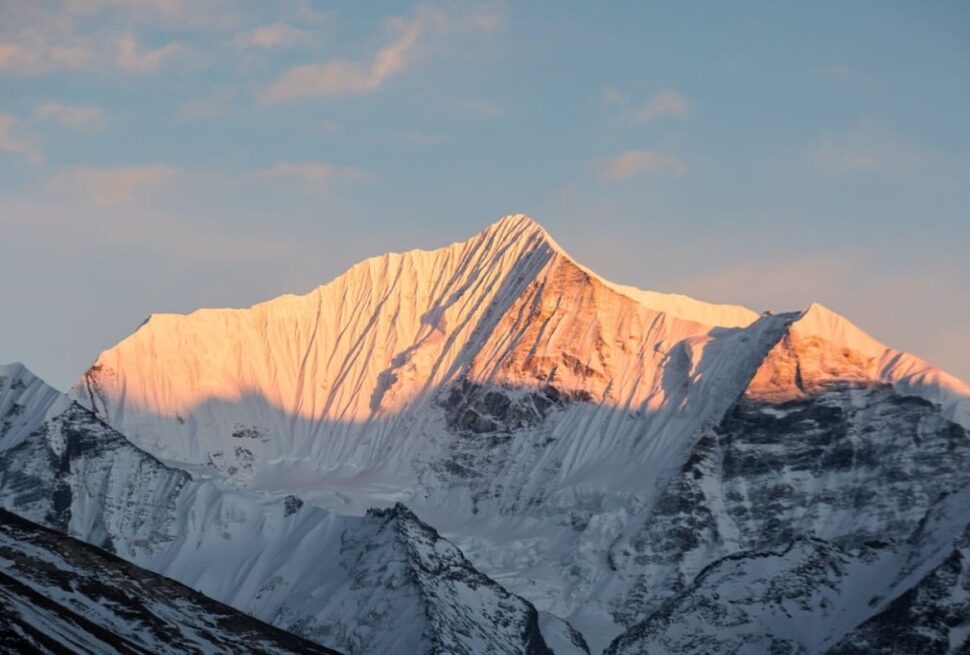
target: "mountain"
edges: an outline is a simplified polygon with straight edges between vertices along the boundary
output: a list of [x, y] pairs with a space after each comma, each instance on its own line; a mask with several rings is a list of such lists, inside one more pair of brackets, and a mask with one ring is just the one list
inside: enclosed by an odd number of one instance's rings
[[[85, 489], [73, 484], [71, 520], [64, 524], [65, 492], [45, 500], [43, 515], [94, 544], [108, 533], [119, 554], [281, 627], [349, 652], [394, 652], [393, 645], [367, 632], [374, 602], [396, 592], [376, 613], [425, 652], [456, 639], [469, 653], [484, 649], [475, 636], [492, 639], [496, 653], [545, 648], [621, 652], [820, 652], [874, 643], [880, 622], [904, 612], [954, 652], [964, 647], [970, 626], [960, 615], [962, 537], [970, 520], [970, 387], [913, 356], [890, 349], [824, 306], [775, 315], [616, 285], [575, 262], [540, 226], [524, 216], [510, 216], [460, 244], [369, 259], [305, 296], [285, 296], [245, 309], [203, 309], [188, 315], [154, 315], [129, 337], [100, 355], [51, 415], [25, 423], [1, 440], [15, 465], [0, 476], [0, 498], [35, 516], [42, 510], [29, 491], [58, 481], [26, 482], [24, 467], [47, 470], [71, 411], [83, 414], [88, 435], [107, 430], [150, 464], [151, 474], [107, 476], [140, 484], [103, 483], [99, 503], [84, 504]], [[448, 552], [446, 569], [422, 565], [420, 541]], [[374, 552], [404, 566], [406, 586], [367, 556]], [[129, 458], [82, 453], [73, 470]], [[439, 623], [406, 613], [418, 598]], [[311, 549], [318, 571], [290, 556]], [[221, 575], [201, 573], [214, 559]], [[229, 541], [231, 558], [214, 555]], [[113, 502], [134, 510], [111, 514]]]
[[125, 653], [164, 654], [249, 652], [336, 655], [331, 651], [262, 623], [175, 582], [135, 566], [94, 547], [0, 510], [0, 650], [7, 652], [56, 653]]
[[[138, 448], [83, 407], [59, 394], [46, 392], [43, 383], [20, 365], [0, 367], [0, 408], [22, 420], [10, 426], [20, 433], [0, 433], [7, 447], [0, 452], [0, 506], [96, 546], [144, 568], [165, 575], [263, 621], [347, 653], [444, 652], [467, 654], [482, 652], [544, 654], [549, 652], [539, 628], [540, 616], [534, 607], [476, 570], [457, 549], [403, 506], [371, 511], [360, 517], [344, 517], [307, 505], [294, 495], [274, 496], [243, 490], [166, 465]], [[561, 639], [573, 636], [563, 621], [543, 620], [551, 636]], [[40, 395], [46, 403], [30, 403]], [[30, 433], [18, 426], [34, 425]]]
[[[612, 284], [571, 259], [540, 226], [524, 216], [509, 216], [469, 240], [432, 251], [414, 251], [366, 260], [306, 296], [284, 296], [245, 310], [200, 310], [190, 315], [153, 315], [134, 334], [102, 354], [69, 394], [148, 452], [171, 464], [274, 494], [289, 493], [342, 514], [361, 514], [368, 506], [403, 502], [461, 548], [476, 567], [544, 611], [570, 620], [597, 651], [682, 593], [707, 565], [744, 553], [803, 551], [795, 542], [853, 549], [878, 539], [898, 549], [939, 501], [967, 485], [970, 388], [943, 372], [881, 344], [838, 315], [816, 304], [804, 311], [772, 315]], [[945, 535], [933, 562], [951, 549], [955, 533]], [[862, 608], [853, 620], [864, 621], [876, 611]]]
[[[796, 618], [800, 632], [780, 637], [793, 652], [822, 652], [845, 632], [884, 608], [911, 583], [910, 568], [934, 565], [947, 555], [970, 520], [970, 435], [965, 427], [947, 417], [964, 415], [965, 401], [955, 394], [938, 404], [926, 400], [949, 392], [948, 388], [917, 380], [945, 380], [942, 374], [923, 368], [915, 377], [909, 357], [877, 348], [870, 339], [832, 342], [820, 336], [819, 325], [843, 334], [853, 328], [827, 310], [814, 306], [793, 322], [765, 358], [743, 394], [716, 425], [706, 431], [655, 504], [610, 545], [610, 561], [619, 573], [611, 583], [612, 609], [630, 629], [614, 645], [615, 652], [642, 652], [658, 638], [663, 652], [697, 652], [689, 644], [662, 641], [657, 623], [665, 612], [676, 618], [665, 630], [691, 632], [684, 622], [698, 615], [696, 602], [746, 608], [750, 589], [775, 586], [810, 608], [814, 622], [790, 610], [773, 594], [753, 604], [776, 603], [774, 613]], [[706, 652], [734, 652], [735, 644], [754, 643], [751, 630], [763, 637], [771, 634], [763, 624], [735, 634], [735, 641], [703, 645]], [[794, 592], [798, 579], [813, 569], [817, 574], [804, 591]], [[730, 614], [722, 618], [733, 626], [744, 625]], [[856, 587], [866, 589], [869, 597], [854, 596]], [[727, 600], [739, 592], [747, 600]]]
[[569, 396], [525, 408], [517, 401], [509, 419], [535, 423], [541, 413], [574, 399], [587, 399], [623, 411], [659, 405], [666, 388], [660, 375], [666, 350], [686, 338], [706, 335], [712, 325], [745, 326], [757, 317], [743, 308], [709, 305], [678, 296], [629, 292], [604, 282], [572, 261], [541, 227], [525, 217], [509, 217], [469, 240], [435, 251], [415, 251], [369, 259], [305, 296], [284, 296], [245, 310], [200, 310], [188, 316], [153, 315], [131, 336], [103, 354], [70, 393], [146, 450], [172, 461], [209, 467], [259, 488], [273, 488], [304, 480], [317, 489], [367, 472], [368, 478], [400, 488], [422, 473], [415, 460], [438, 454], [422, 433], [436, 430], [431, 413], [442, 403], [441, 389], [456, 388], [465, 395], [447, 417], [448, 429], [471, 429], [478, 434], [500, 431], [505, 427], [487, 419], [476, 405], [488, 387], [504, 388], [522, 397], [535, 390], [561, 390]]

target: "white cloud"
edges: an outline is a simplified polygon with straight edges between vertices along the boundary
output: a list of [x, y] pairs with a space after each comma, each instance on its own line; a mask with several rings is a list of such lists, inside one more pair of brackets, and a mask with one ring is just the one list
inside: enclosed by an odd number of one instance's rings
[[367, 172], [354, 167], [334, 165], [326, 162], [312, 161], [280, 161], [265, 169], [258, 171], [257, 175], [266, 179], [290, 180], [317, 185], [330, 185], [334, 183], [353, 183], [363, 181], [373, 177]]
[[689, 110], [689, 104], [686, 98], [678, 92], [669, 88], [660, 90], [652, 95], [641, 108], [637, 109], [631, 116], [631, 121], [636, 124], [645, 124], [663, 116], [677, 116], [686, 114]]
[[138, 73], [154, 73], [164, 63], [185, 51], [185, 46], [177, 43], [163, 44], [155, 48], [147, 48], [139, 44], [136, 34], [140, 26], [173, 27], [179, 29], [225, 29], [237, 23], [239, 19], [230, 19], [232, 9], [227, 2], [219, 1], [200, 3], [183, 0], [60, 0], [56, 2], [0, 2], [0, 74], [24, 76], [34, 76], [62, 72], [88, 72], [119, 71]]
[[499, 26], [498, 19], [481, 14], [456, 19], [440, 11], [420, 6], [413, 17], [408, 19], [398, 17], [388, 21], [388, 30], [394, 37], [368, 57], [358, 60], [338, 58], [326, 62], [305, 64], [292, 68], [262, 91], [261, 98], [264, 102], [281, 102], [309, 98], [372, 93], [380, 89], [384, 84], [408, 70], [430, 46], [429, 41], [431, 36], [449, 31], [468, 29], [479, 31], [492, 31]]
[[49, 189], [84, 197], [98, 205], [112, 205], [128, 203], [141, 193], [162, 188], [172, 180], [178, 172], [176, 168], [167, 164], [153, 163], [149, 164], [100, 168], [90, 167], [75, 167], [55, 175], [48, 183]]
[[40, 74], [58, 70], [83, 70], [89, 67], [94, 58], [94, 54], [80, 45], [57, 46], [49, 45], [34, 47], [28, 44], [5, 41], [0, 43], [0, 72], [26, 76]]
[[32, 164], [40, 164], [43, 160], [43, 153], [40, 147], [38, 138], [22, 127], [22, 123], [14, 116], [7, 114], [0, 114], [0, 151], [8, 152], [22, 157]]
[[687, 166], [677, 156], [655, 151], [630, 150], [620, 154], [601, 163], [601, 174], [603, 179], [609, 181], [625, 180], [644, 175], [662, 173], [667, 174], [682, 175], [687, 172]]
[[602, 99], [604, 103], [611, 105], [621, 105], [626, 103], [626, 99], [625, 95], [614, 89], [610, 88], [603, 93]]
[[304, 98], [348, 94], [359, 94], [375, 91], [389, 79], [406, 69], [424, 27], [419, 20], [405, 25], [397, 38], [376, 52], [370, 61], [363, 62], [338, 59], [318, 64], [305, 64], [291, 69], [265, 91], [264, 99], [270, 103]]
[[[33, 76], [65, 71], [87, 71], [115, 69], [133, 73], [155, 73], [168, 60], [185, 52], [184, 46], [177, 43], [170, 43], [155, 49], [144, 49], [132, 34], [109, 36], [104, 34], [89, 36], [51, 31], [42, 28], [28, 30], [10, 37], [0, 35], [0, 73], [24, 76]], [[114, 49], [108, 47], [108, 43], [114, 43]]]
[[313, 39], [313, 33], [280, 22], [258, 27], [238, 35], [235, 40], [238, 45], [245, 48], [274, 49], [292, 48], [309, 44]]
[[46, 9], [38, 3], [0, 3], [0, 73], [24, 76], [38, 75], [58, 70], [73, 71], [88, 70], [94, 66], [98, 58], [95, 45], [91, 40], [78, 35], [75, 30], [75, 23], [71, 17]]
[[925, 167], [930, 157], [920, 148], [903, 140], [890, 129], [876, 123], [864, 121], [845, 134], [838, 136], [826, 136], [808, 150], [808, 161], [815, 169], [828, 174], [871, 173], [878, 172], [887, 173], [916, 174]]
[[58, 103], [45, 103], [35, 108], [31, 115], [32, 119], [36, 121], [50, 121], [71, 129], [81, 132], [93, 132], [103, 128], [105, 121], [105, 114], [100, 108], [85, 106], [69, 105]]
[[333, 16], [332, 12], [318, 9], [316, 5], [310, 0], [297, 0], [294, 16], [297, 20], [306, 23], [323, 23], [332, 20]]
[[178, 43], [170, 43], [158, 48], [143, 48], [138, 42], [135, 36], [131, 34], [127, 34], [118, 38], [117, 43], [117, 65], [122, 71], [145, 74], [157, 72], [165, 61], [171, 59], [184, 53], [185, 49], [183, 45]]

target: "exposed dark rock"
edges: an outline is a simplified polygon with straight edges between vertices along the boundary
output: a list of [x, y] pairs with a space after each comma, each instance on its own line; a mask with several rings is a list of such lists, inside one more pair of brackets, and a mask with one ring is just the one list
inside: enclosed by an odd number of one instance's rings
[[86, 652], [160, 654], [216, 652], [229, 653], [238, 652], [324, 654], [336, 655], [333, 651], [251, 618], [174, 581], [144, 570], [94, 547], [0, 510], [0, 651], [8, 653], [63, 653]]
[[304, 504], [303, 500], [296, 496], [292, 495], [287, 495], [284, 500], [284, 515], [289, 516], [295, 514]]

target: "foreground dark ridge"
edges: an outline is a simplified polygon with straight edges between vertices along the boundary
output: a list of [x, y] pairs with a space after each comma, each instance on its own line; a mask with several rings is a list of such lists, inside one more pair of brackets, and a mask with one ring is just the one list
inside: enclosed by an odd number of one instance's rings
[[233, 653], [252, 652], [282, 654], [291, 653], [337, 655], [335, 652], [258, 621], [170, 579], [155, 574], [77, 540], [0, 510], [0, 651], [34, 653]]

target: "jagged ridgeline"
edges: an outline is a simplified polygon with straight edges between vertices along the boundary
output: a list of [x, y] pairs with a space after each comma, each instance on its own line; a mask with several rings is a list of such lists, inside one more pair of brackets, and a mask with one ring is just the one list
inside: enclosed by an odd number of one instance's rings
[[129, 337], [100, 355], [65, 398], [16, 366], [3, 372], [0, 497], [4, 506], [166, 575], [267, 622], [343, 652], [563, 653], [962, 652], [970, 632], [965, 565], [970, 482], [970, 388], [915, 357], [888, 348], [823, 306], [774, 315], [612, 284], [574, 261], [540, 226], [524, 216], [510, 216], [468, 240], [433, 251], [414, 251], [368, 259], [305, 296], [283, 296], [247, 309], [201, 310], [188, 315], [154, 315]]

